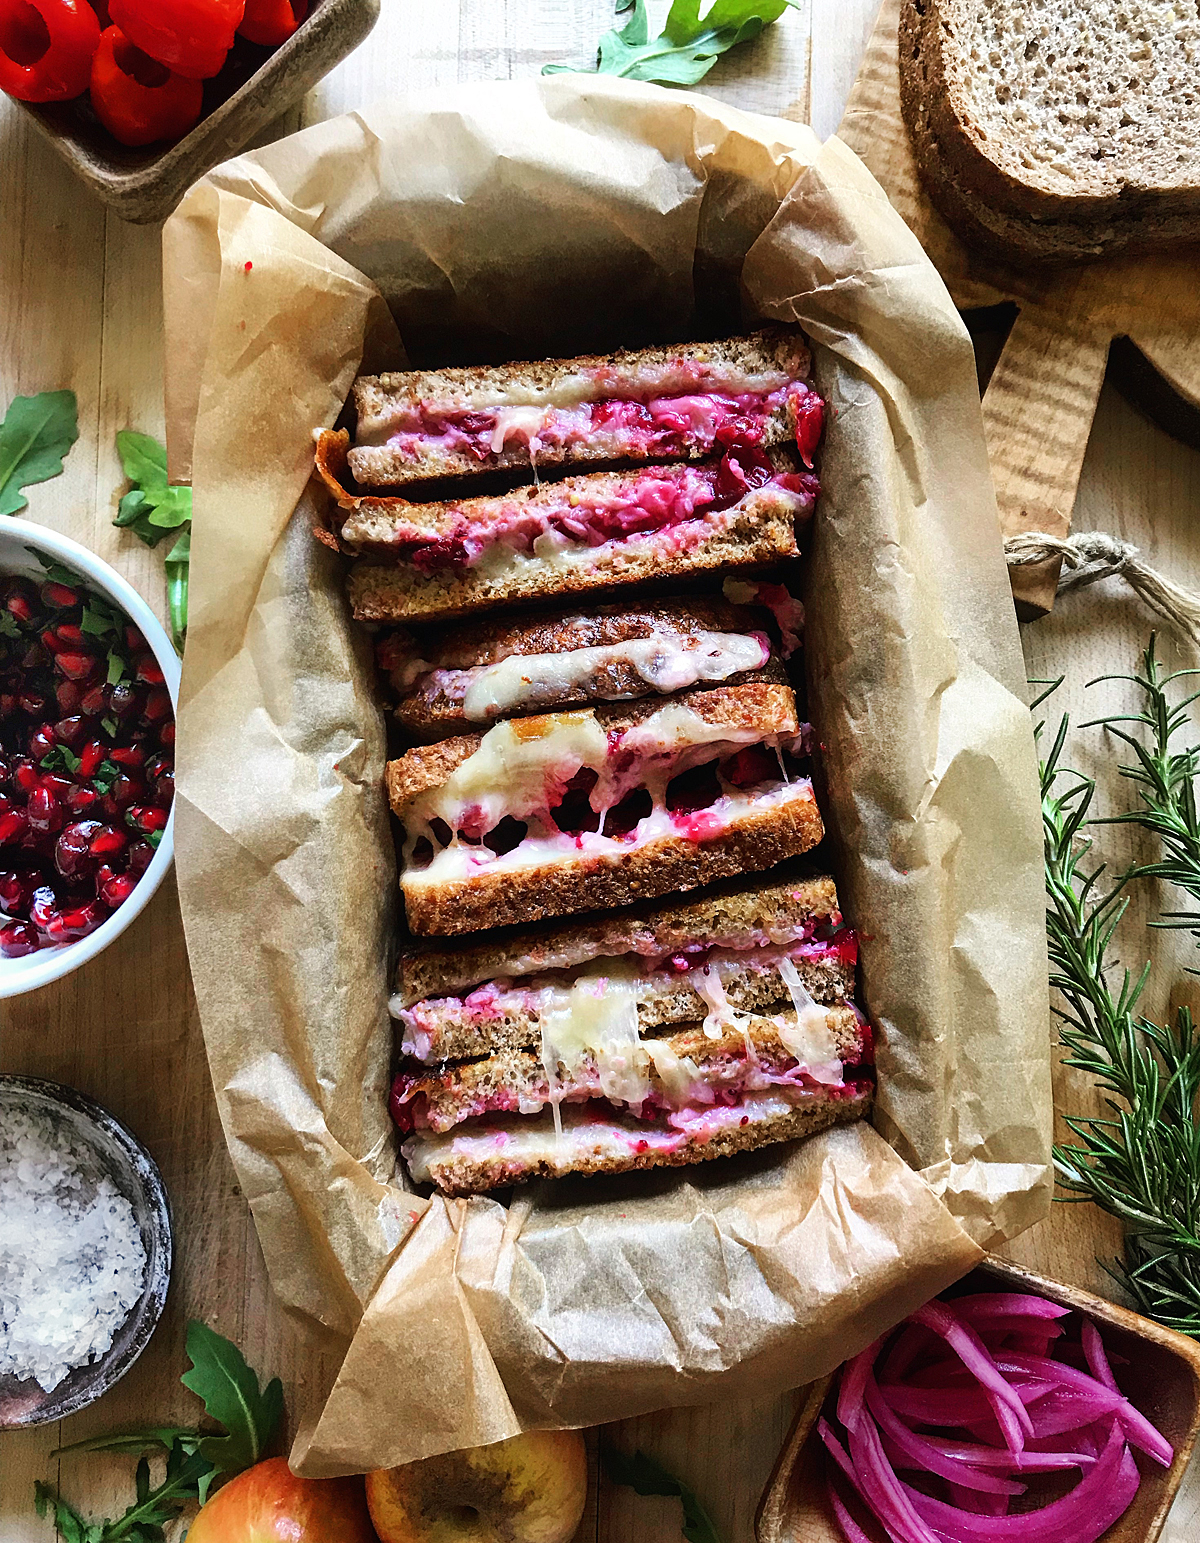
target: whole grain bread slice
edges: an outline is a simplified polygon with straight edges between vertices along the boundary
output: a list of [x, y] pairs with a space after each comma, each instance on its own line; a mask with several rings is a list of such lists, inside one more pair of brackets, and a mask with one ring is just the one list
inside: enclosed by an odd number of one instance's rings
[[[686, 692], [670, 699], [671, 707], [689, 710], [706, 724], [727, 729], [733, 734], [753, 728], [765, 739], [769, 735], [795, 735], [799, 729], [794, 692], [789, 685], [755, 680], [741, 685]], [[483, 733], [470, 733], [408, 750], [402, 757], [387, 764], [386, 783], [392, 810], [402, 819], [409, 800], [444, 784], [454, 771], [481, 747]], [[661, 698], [624, 704], [601, 704], [588, 709], [610, 737], [642, 724], [665, 707]], [[547, 714], [518, 720], [521, 738], [533, 740], [553, 734], [559, 714]]]
[[1116, 8], [1107, 0], [1074, 0], [1068, 5], [1032, 8], [1020, 0], [903, 0], [899, 40], [901, 104], [922, 179], [935, 206], [967, 242], [1011, 262], [1059, 263], [1094, 260], [1134, 245], [1144, 249], [1200, 239], [1200, 140], [1195, 127], [1200, 94], [1200, 17], [1167, 11], [1154, 0], [1135, 0]]
[[[482, 1113], [520, 1109], [525, 1114], [550, 1101], [552, 1090], [540, 1053], [522, 1048], [495, 1052], [488, 1057], [421, 1071], [400, 1079], [405, 1089], [397, 1107], [420, 1100], [422, 1122], [439, 1133]], [[693, 1062], [707, 1090], [743, 1090], [748, 1078], [767, 1073], [782, 1074], [795, 1063], [795, 1056], [780, 1035], [797, 1027], [795, 1011], [786, 1007], [775, 1017], [751, 1016], [739, 1027], [727, 1026], [710, 1038], [696, 1022], [655, 1038], [654, 1044], [665, 1046], [673, 1056]], [[864, 1054], [864, 1033], [861, 1021], [852, 1007], [838, 1005], [827, 1008], [825, 1018], [836, 1059], [856, 1065]], [[602, 1069], [596, 1054], [588, 1052], [570, 1072], [559, 1069], [554, 1092], [565, 1099], [602, 1098]], [[667, 1091], [653, 1061], [646, 1070], [650, 1095], [666, 1095]]]
[[494, 1132], [467, 1124], [443, 1136], [415, 1135], [401, 1149], [415, 1181], [431, 1181], [447, 1196], [464, 1196], [541, 1178], [620, 1173], [666, 1166], [685, 1166], [755, 1150], [766, 1145], [810, 1137], [834, 1125], [853, 1122], [869, 1112], [874, 1085], [864, 1078], [835, 1093], [814, 1091], [791, 1108], [778, 1101], [750, 1103], [732, 1111], [733, 1120], [718, 1131], [701, 1130], [694, 1134], [650, 1132], [631, 1121], [597, 1118], [589, 1111], [576, 1121], [563, 1114], [567, 1129], [557, 1138], [547, 1113], [536, 1121], [518, 1118], [509, 1121], [498, 1141]]
[[583, 854], [518, 869], [482, 869], [463, 879], [431, 880], [426, 872], [408, 870], [400, 880], [409, 929], [422, 936], [444, 936], [624, 905], [640, 900], [695, 889], [722, 879], [765, 870], [814, 848], [825, 832], [809, 780], [790, 784], [780, 796], [754, 798], [717, 834], [702, 840], [689, 835], [666, 835], [628, 846], [614, 842], [611, 852]]
[[499, 977], [515, 979], [572, 968], [602, 957], [670, 955], [690, 948], [698, 941], [751, 940], [765, 944], [791, 941], [803, 927], [820, 922], [840, 926], [841, 918], [834, 879], [826, 875], [783, 874], [777, 877], [717, 886], [702, 895], [643, 904], [566, 925], [560, 922], [532, 928], [511, 928], [503, 933], [449, 945], [412, 944], [402, 951], [396, 969], [393, 1012], [430, 997], [454, 994]]
[[[425, 407], [434, 412], [479, 412], [498, 407], [572, 406], [609, 399], [644, 401], [654, 397], [733, 389], [730, 380], [742, 375], [759, 381], [766, 392], [806, 378], [811, 360], [807, 346], [798, 330], [774, 326], [748, 336], [551, 361], [525, 361], [502, 366], [402, 372], [359, 378], [353, 392], [358, 421], [355, 447], [349, 451], [349, 468], [360, 486], [373, 488], [476, 475], [482, 470], [527, 469], [533, 464], [529, 444], [514, 444], [481, 458], [470, 450], [447, 448], [437, 440], [402, 450], [388, 442], [400, 413]], [[539, 467], [657, 459], [618, 427], [593, 431], [582, 443], [544, 446], [535, 457]], [[796, 432], [795, 405], [789, 402], [771, 415], [765, 427], [764, 446], [786, 443]]]

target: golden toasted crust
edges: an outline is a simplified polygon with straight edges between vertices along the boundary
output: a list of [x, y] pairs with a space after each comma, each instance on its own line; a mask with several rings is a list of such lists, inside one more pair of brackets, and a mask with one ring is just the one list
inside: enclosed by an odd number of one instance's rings
[[416, 945], [398, 960], [395, 985], [399, 1005], [409, 1005], [429, 997], [459, 992], [497, 977], [514, 978], [569, 968], [603, 957], [671, 954], [697, 942], [755, 933], [784, 937], [787, 928], [840, 915], [834, 880], [828, 876], [787, 876], [722, 885], [695, 898], [648, 902], [585, 922], [566, 925], [556, 922], [529, 929], [515, 929], [466, 944]]
[[586, 558], [561, 567], [532, 557], [512, 571], [489, 577], [483, 570], [472, 568], [421, 573], [411, 566], [359, 558], [352, 563], [347, 584], [353, 613], [357, 620], [423, 623], [456, 618], [499, 605], [569, 598], [627, 586], [669, 583], [729, 569], [764, 568], [798, 557], [794, 497], [769, 487], [752, 492], [734, 508], [675, 528], [693, 533], [695, 541], [673, 551], [656, 532], [611, 542], [589, 550]]
[[[754, 680], [744, 684], [683, 693], [670, 699], [672, 705], [688, 708], [707, 723], [735, 730], [760, 729], [762, 739], [772, 734], [795, 735], [799, 727], [794, 694], [790, 686]], [[401, 819], [409, 799], [443, 785], [454, 771], [479, 749], [483, 736], [482, 732], [449, 738], [432, 745], [415, 747], [386, 766], [387, 790], [392, 809]], [[589, 710], [609, 733], [620, 732], [641, 723], [663, 708], [662, 698], [628, 704], [601, 704]], [[531, 738], [550, 733], [557, 715], [549, 714], [518, 720], [524, 734]]]
[[466, 880], [421, 885], [421, 874], [405, 873], [400, 882], [409, 927], [415, 934], [441, 936], [609, 907], [695, 888], [719, 879], [762, 870], [813, 848], [823, 837], [823, 825], [809, 784], [793, 784], [789, 801], [755, 809], [753, 802], [722, 834], [702, 843], [683, 836], [665, 836], [618, 854], [564, 859], [519, 871], [477, 872]]
[[[833, 1099], [815, 1095], [812, 1103], [784, 1114], [775, 1114], [765, 1117], [749, 1116], [745, 1125], [734, 1126], [705, 1140], [696, 1138], [667, 1153], [650, 1149], [639, 1153], [630, 1146], [618, 1157], [611, 1155], [574, 1161], [569, 1170], [572, 1174], [610, 1174], [668, 1166], [686, 1166], [747, 1151], [778, 1142], [809, 1137], [836, 1124], [849, 1123], [866, 1115], [872, 1102], [873, 1088], [866, 1083], [851, 1093]], [[447, 1151], [432, 1154], [428, 1162], [429, 1177], [446, 1196], [464, 1196], [535, 1179], [562, 1177], [564, 1172], [551, 1160], [543, 1159], [518, 1165], [500, 1155], [484, 1161]]]
[[[440, 1133], [491, 1108], [521, 1109], [523, 1113], [533, 1112], [528, 1105], [549, 1102], [551, 1090], [541, 1056], [527, 1049], [513, 1049], [431, 1071], [412, 1080], [411, 1095], [422, 1097], [429, 1126]], [[676, 1057], [691, 1059], [710, 1088], [740, 1085], [750, 1066], [747, 1043], [753, 1046], [755, 1064], [768, 1071], [784, 1072], [796, 1059], [780, 1037], [780, 1028], [771, 1018], [758, 1017], [748, 1020], [744, 1031], [730, 1027], [711, 1039], [696, 1021], [674, 1032], [654, 1038], [656, 1044], [665, 1044]], [[830, 1007], [826, 1014], [838, 1059], [854, 1066], [863, 1054], [863, 1030], [855, 1012], [847, 1006]], [[601, 1073], [595, 1055], [586, 1055], [574, 1071], [560, 1076], [556, 1087], [563, 1098], [603, 1097]], [[667, 1095], [667, 1090], [652, 1062], [646, 1071], [650, 1094]], [[795, 1028], [796, 1013], [789, 1008], [780, 1014], [790, 1028]]]

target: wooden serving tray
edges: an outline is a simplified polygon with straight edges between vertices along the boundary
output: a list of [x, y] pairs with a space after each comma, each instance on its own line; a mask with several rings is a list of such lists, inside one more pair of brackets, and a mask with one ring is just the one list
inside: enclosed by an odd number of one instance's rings
[[[1086, 1291], [1046, 1279], [998, 1257], [990, 1256], [954, 1289], [966, 1292], [1010, 1290], [1034, 1293], [1090, 1317], [1104, 1332], [1105, 1344], [1129, 1363], [1120, 1369], [1121, 1388], [1171, 1442], [1176, 1455], [1169, 1471], [1139, 1459], [1142, 1482], [1129, 1511], [1105, 1533], [1101, 1543], [1153, 1543], [1159, 1536], [1193, 1450], [1200, 1427], [1200, 1344]], [[828, 1376], [810, 1385], [761, 1499], [755, 1525], [757, 1543], [845, 1543], [827, 1503], [824, 1478], [825, 1450], [814, 1428], [833, 1379]]]
[[[1004, 535], [1035, 531], [1067, 536], [1084, 456], [1113, 339], [1128, 339], [1150, 369], [1129, 371], [1131, 392], [1162, 417], [1165, 425], [1192, 439], [1200, 413], [1200, 249], [1192, 248], [1054, 269], [1013, 268], [972, 252], [937, 214], [920, 184], [900, 106], [897, 38], [900, 0], [884, 0], [837, 134], [863, 159], [935, 263], [960, 311], [1015, 302], [1019, 312], [983, 395], [984, 425]], [[1059, 564], [1010, 569], [1015, 600], [1023, 617], [1041, 615], [1052, 609]]]

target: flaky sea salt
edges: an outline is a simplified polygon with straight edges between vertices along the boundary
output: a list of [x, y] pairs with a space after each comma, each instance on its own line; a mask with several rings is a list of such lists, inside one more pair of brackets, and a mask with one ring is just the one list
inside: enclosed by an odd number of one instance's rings
[[145, 1279], [147, 1259], [131, 1204], [104, 1174], [95, 1152], [80, 1142], [67, 1125], [42, 1110], [0, 1108], [0, 1374], [34, 1379], [49, 1392], [74, 1368], [103, 1356], [140, 1296]]

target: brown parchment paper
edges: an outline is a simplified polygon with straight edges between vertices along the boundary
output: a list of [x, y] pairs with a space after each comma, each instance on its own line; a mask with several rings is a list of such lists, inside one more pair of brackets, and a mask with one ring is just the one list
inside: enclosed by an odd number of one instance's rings
[[[312, 1475], [387, 1465], [541, 1426], [590, 1424], [669, 1405], [792, 1387], [824, 1372], [965, 1271], [986, 1247], [1038, 1220], [1049, 1202], [1049, 1039], [1038, 795], [1021, 660], [997, 531], [970, 343], [939, 278], [872, 178], [845, 147], [785, 121], [745, 115], [700, 96], [587, 76], [444, 91], [333, 120], [220, 167], [193, 190], [165, 229], [169, 441], [173, 475], [190, 472], [195, 493], [191, 617], [179, 718], [177, 863], [191, 962], [221, 1116], [280, 1299], [345, 1342], [346, 1358], [321, 1415], [299, 1435], [291, 1460]], [[862, 932], [864, 1000], [878, 1031], [879, 1098], [873, 1122], [692, 1170], [538, 1184], [500, 1201], [426, 1199], [410, 1192], [385, 1111], [391, 1032], [385, 1005], [397, 883], [380, 782], [386, 745], [365, 642], [348, 620], [337, 559], [312, 541], [311, 431], [335, 420], [360, 362], [524, 357], [731, 330], [768, 316], [804, 324], [831, 410], [808, 586], [806, 658], [845, 908]]]

